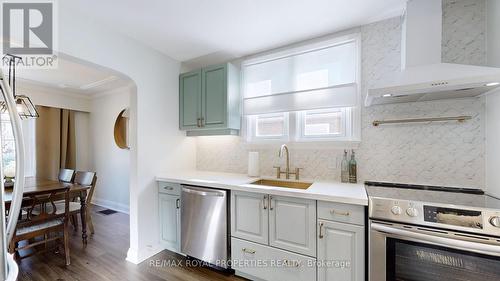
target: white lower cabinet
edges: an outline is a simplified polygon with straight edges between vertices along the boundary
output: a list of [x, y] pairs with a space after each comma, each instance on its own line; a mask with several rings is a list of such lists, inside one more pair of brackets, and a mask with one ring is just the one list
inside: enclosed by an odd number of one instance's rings
[[180, 196], [168, 194], [160, 193], [159, 196], [159, 207], [160, 229], [160, 236], [161, 244], [167, 249], [176, 252], [180, 252]]
[[349, 224], [323, 220], [318, 220], [318, 281], [361, 281], [365, 280], [365, 231], [363, 226]]
[[316, 268], [315, 263], [316, 259], [267, 246], [235, 238], [231, 238], [231, 251], [233, 263], [232, 267], [236, 272], [236, 274], [253, 280], [282, 281], [312, 281], [316, 280]]
[[276, 196], [270, 196], [269, 215], [269, 244], [275, 247], [305, 255], [316, 257], [316, 200], [310, 200], [290, 197]]

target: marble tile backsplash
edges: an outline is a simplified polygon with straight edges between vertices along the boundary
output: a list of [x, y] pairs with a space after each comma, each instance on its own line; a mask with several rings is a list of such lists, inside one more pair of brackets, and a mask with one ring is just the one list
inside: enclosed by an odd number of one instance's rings
[[[484, 187], [485, 162], [484, 104], [484, 99], [455, 100], [408, 104], [388, 105], [365, 108], [362, 120], [362, 142], [359, 149], [359, 174], [362, 179], [423, 184], [463, 186], [480, 188]], [[371, 125], [372, 120], [389, 119], [454, 116], [469, 115], [474, 119], [463, 123], [454, 122], [389, 125], [375, 127]]]
[[[484, 118], [482, 114], [485, 101], [481, 99], [465, 99], [461, 100], [410, 104], [388, 105], [373, 107], [364, 110], [362, 118], [362, 142], [356, 150], [359, 176], [360, 181], [369, 180], [425, 184], [463, 186], [480, 188], [484, 187]], [[278, 157], [279, 144], [264, 146], [255, 146], [245, 143], [242, 138], [231, 136], [221, 136], [217, 137], [198, 137], [197, 142], [197, 169], [203, 170], [239, 173], [247, 173], [248, 151], [258, 151], [260, 156], [260, 166], [261, 176], [275, 176], [273, 166], [279, 165], [284, 166], [284, 160]], [[310, 148], [294, 147], [290, 148], [291, 166], [304, 168], [301, 172], [303, 178], [316, 179], [340, 180], [340, 163], [343, 153], [343, 148], [316, 147], [312, 144]], [[392, 125], [373, 127], [371, 121], [380, 119], [419, 117], [454, 116], [456, 115], [472, 115], [473, 119], [464, 123], [454, 122]]]
[[442, 53], [442, 58], [443, 62], [464, 64], [481, 65], [486, 65], [486, 0], [443, 0], [443, 30]]
[[[464, 99], [403, 104], [362, 107], [362, 140], [357, 149], [358, 172], [360, 181], [371, 180], [425, 184], [462, 186], [483, 188], [485, 183], [485, 164], [484, 99]], [[201, 170], [240, 173], [247, 173], [248, 151], [260, 151], [260, 173], [265, 176], [275, 176], [273, 166], [282, 165], [284, 160], [278, 158], [279, 144], [256, 147], [245, 143], [243, 138], [231, 136], [197, 137], [197, 168]], [[362, 93], [386, 76], [401, 70], [401, 18], [394, 18], [361, 27], [362, 45]], [[340, 163], [343, 153], [343, 147], [309, 145], [290, 148], [292, 166], [303, 168], [302, 174], [303, 178], [340, 180]], [[451, 116], [455, 115], [472, 115], [473, 119], [464, 123], [451, 122], [437, 123], [388, 125], [377, 127], [372, 127], [373, 120], [400, 118]], [[473, 39], [473, 46], [455, 52], [455, 48], [444, 48], [446, 60], [479, 64], [483, 63], [484, 55], [483, 51], [484, 43], [475, 44], [475, 40], [485, 40], [481, 37]], [[444, 4], [449, 14], [443, 19], [448, 24], [456, 24], [460, 17], [455, 15], [463, 13], [463, 9], [455, 9], [456, 5], [464, 5], [464, 2], [480, 5], [481, 0], [463, 0], [457, 1], [447, 0]], [[465, 13], [476, 20], [477, 6]], [[450, 36], [449, 42], [461, 37]], [[478, 25], [482, 20], [477, 20]]]

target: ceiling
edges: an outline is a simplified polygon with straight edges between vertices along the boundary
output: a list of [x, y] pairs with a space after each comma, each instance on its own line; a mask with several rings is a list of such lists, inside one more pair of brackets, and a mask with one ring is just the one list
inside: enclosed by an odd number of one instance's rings
[[244, 0], [120, 0], [76, 0], [65, 2], [65, 6], [103, 23], [110, 28], [123, 33], [180, 61], [186, 61], [213, 53], [223, 52], [235, 57], [239, 57], [320, 36], [402, 14], [406, 0]]
[[[89, 96], [128, 85], [132, 82], [128, 79], [125, 79], [114, 71], [97, 66], [88, 64], [83, 62], [75, 61], [69, 58], [59, 56], [57, 68], [53, 69], [30, 69], [16, 68], [16, 74], [17, 84], [21, 86], [25, 83], [33, 85], [38, 85], [53, 88], [57, 88], [65, 91]], [[2, 69], [7, 76], [8, 68]]]

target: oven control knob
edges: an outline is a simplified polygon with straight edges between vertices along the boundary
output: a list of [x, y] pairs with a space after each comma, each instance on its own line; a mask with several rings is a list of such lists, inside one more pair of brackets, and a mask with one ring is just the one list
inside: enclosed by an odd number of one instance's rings
[[394, 206], [391, 208], [391, 212], [395, 215], [401, 215], [402, 211], [401, 207], [397, 206]]
[[418, 215], [418, 210], [415, 208], [411, 207], [407, 209], [406, 212], [408, 216], [413, 217], [417, 217]]
[[500, 228], [500, 217], [498, 216], [493, 216], [495, 217], [491, 217], [489, 221], [491, 225], [495, 227]]

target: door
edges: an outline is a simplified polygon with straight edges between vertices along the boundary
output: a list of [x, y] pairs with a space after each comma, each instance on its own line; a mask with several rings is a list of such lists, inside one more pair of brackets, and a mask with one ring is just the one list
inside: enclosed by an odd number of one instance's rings
[[227, 121], [227, 64], [204, 68], [202, 71], [202, 126], [205, 128], [225, 128]]
[[179, 80], [179, 85], [180, 93], [179, 91], [180, 113], [180, 130], [187, 130], [196, 129], [201, 127], [201, 104], [202, 100], [201, 95], [202, 90], [201, 87], [201, 78], [202, 80], [201, 70], [191, 72], [182, 74], [181, 73]]
[[269, 235], [270, 245], [276, 247], [286, 250], [310, 256], [316, 256], [316, 201], [289, 197], [275, 196], [271, 195], [269, 209]]
[[233, 191], [231, 197], [231, 236], [267, 245], [269, 240], [268, 237], [268, 195], [264, 194], [242, 192], [238, 191]]
[[336, 222], [322, 220], [318, 220], [318, 281], [365, 281], [365, 234], [364, 227], [360, 226]]
[[227, 267], [228, 251], [227, 204], [227, 191], [193, 186], [188, 186], [182, 185], [181, 199], [182, 203], [181, 208], [181, 249], [182, 253], [221, 267]]
[[161, 242], [165, 248], [172, 251], [179, 252], [180, 248], [180, 196], [176, 196], [167, 194], [159, 194], [159, 203], [161, 235]]

